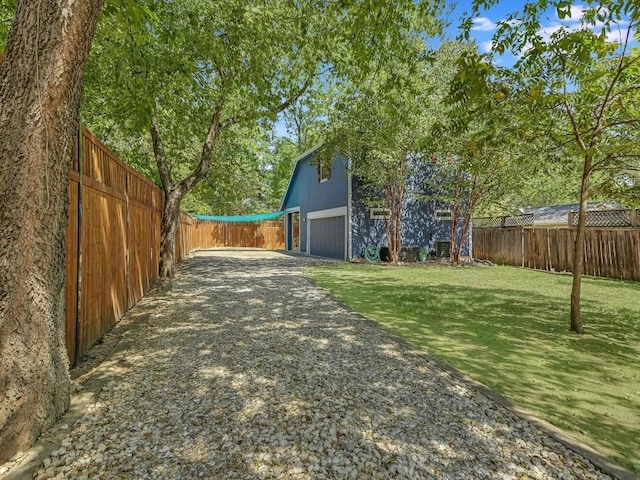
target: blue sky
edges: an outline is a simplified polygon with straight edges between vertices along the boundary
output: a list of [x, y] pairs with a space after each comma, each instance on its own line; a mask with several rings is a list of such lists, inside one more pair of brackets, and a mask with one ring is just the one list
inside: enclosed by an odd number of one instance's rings
[[[506, 18], [511, 13], [521, 9], [526, 0], [502, 0], [488, 11], [481, 12], [479, 16], [475, 21], [471, 34], [478, 44], [482, 53], [488, 52], [491, 47], [491, 38], [495, 31], [497, 22]], [[549, 9], [542, 22], [542, 36], [549, 36], [560, 28], [563, 24], [570, 28], [579, 28], [582, 13], [586, 6], [584, 2], [576, 1], [571, 7], [571, 18], [561, 21], [553, 9]], [[458, 33], [456, 28], [464, 12], [471, 9], [471, 0], [457, 0], [456, 8], [450, 16], [453, 24], [446, 30], [449, 35], [454, 36]], [[626, 36], [628, 28], [628, 22], [621, 22], [617, 27], [612, 29], [608, 34], [608, 38], [612, 41], [618, 41]], [[515, 60], [510, 55], [500, 60], [502, 64], [509, 66]]]

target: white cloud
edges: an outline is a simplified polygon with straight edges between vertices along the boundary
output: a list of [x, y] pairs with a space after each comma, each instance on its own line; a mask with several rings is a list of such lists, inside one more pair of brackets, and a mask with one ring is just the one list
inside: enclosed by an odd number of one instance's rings
[[[574, 32], [585, 28], [585, 26], [578, 23], [572, 23], [568, 25], [567, 24], [553, 23], [542, 27], [538, 32], [538, 33], [544, 42], [549, 42], [552, 35], [563, 28], [565, 28], [567, 32]], [[606, 38], [608, 42], [614, 42], [623, 43], [627, 37], [629, 29], [623, 26], [629, 24], [625, 20], [611, 26], [611, 30], [606, 33]], [[596, 34], [600, 32], [601, 26], [597, 25], [587, 27]], [[629, 39], [630, 43], [635, 43], [633, 35], [629, 35]]]
[[628, 34], [629, 28], [616, 28], [606, 33], [606, 37], [607, 41], [613, 43], [613, 42], [622, 43], [626, 40]]
[[567, 21], [573, 22], [577, 22], [581, 21], [584, 15], [585, 7], [581, 5], [572, 5], [570, 8], [570, 18], [564, 19]]
[[486, 17], [478, 17], [473, 20], [474, 25], [471, 30], [478, 31], [482, 31], [487, 32], [496, 30], [497, 24], [490, 19]]
[[[562, 29], [563, 25], [555, 23], [556, 24], [551, 24], [543, 27], [538, 31], [538, 35], [542, 38], [544, 42], [549, 42], [552, 35]], [[575, 30], [576, 26], [568, 29], [571, 31]]]
[[492, 49], [493, 43], [490, 39], [489, 41], [483, 41], [479, 43], [481, 53], [486, 53], [491, 51]]

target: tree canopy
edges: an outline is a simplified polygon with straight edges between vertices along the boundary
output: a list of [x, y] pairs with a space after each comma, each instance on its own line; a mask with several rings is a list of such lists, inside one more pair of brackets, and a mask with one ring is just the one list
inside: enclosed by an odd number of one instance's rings
[[[500, 22], [493, 40], [493, 50], [499, 53], [510, 51], [518, 55], [519, 59], [511, 70], [511, 75], [529, 109], [527, 117], [528, 129], [535, 135], [544, 134], [552, 148], [563, 150], [565, 163], [581, 163], [579, 195], [580, 201], [580, 215], [573, 255], [573, 272], [574, 280], [571, 299], [571, 330], [581, 333], [583, 328], [580, 312], [580, 282], [582, 271], [585, 219], [587, 202], [594, 189], [594, 182], [629, 170], [640, 158], [638, 103], [640, 99], [640, 83], [636, 74], [640, 58], [637, 51], [630, 48], [631, 34], [637, 29], [640, 11], [636, 1], [588, 0], [576, 27], [562, 25], [548, 35], [541, 28], [542, 19], [548, 9], [553, 9], [561, 20], [571, 16], [571, 2], [560, 0], [527, 1], [521, 9]], [[498, 0], [475, 0], [474, 13], [496, 4]], [[467, 29], [471, 24], [469, 18], [466, 22]]]
[[210, 2], [205, 0], [141, 1], [133, 11], [141, 16], [132, 18], [130, 11], [121, 9], [117, 1], [106, 5], [89, 68], [84, 114], [88, 125], [109, 125], [114, 133], [121, 129], [127, 136], [151, 138], [152, 153], [165, 194], [161, 271], [163, 276], [170, 276], [173, 270], [173, 247], [181, 202], [214, 168], [214, 177], [222, 179], [215, 171], [226, 163], [224, 145], [242, 144], [242, 129], [273, 123], [279, 113], [292, 106], [308, 90], [319, 83], [332, 84], [363, 77], [371, 71], [404, 58], [412, 58], [423, 48], [425, 35], [436, 33], [440, 26], [437, 15], [441, 7], [440, 0], [351, 1], [325, 2], [320, 0], [252, 2], [233, 0]]

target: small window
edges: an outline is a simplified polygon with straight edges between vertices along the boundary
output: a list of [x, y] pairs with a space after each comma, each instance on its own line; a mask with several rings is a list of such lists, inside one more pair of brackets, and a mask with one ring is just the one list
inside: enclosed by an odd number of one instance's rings
[[451, 210], [436, 210], [434, 214], [435, 219], [438, 220], [451, 220], [452, 218], [452, 214]]
[[324, 162], [319, 159], [317, 161], [317, 174], [318, 182], [321, 183], [327, 181], [331, 176], [331, 161]]
[[373, 219], [385, 219], [390, 218], [390, 209], [386, 208], [371, 208], [370, 211], [370, 218]]

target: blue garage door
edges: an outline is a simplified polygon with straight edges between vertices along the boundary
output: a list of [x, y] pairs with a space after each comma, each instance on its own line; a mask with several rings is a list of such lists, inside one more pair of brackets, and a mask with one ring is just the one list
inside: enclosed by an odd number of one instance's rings
[[309, 243], [311, 255], [333, 258], [344, 260], [346, 258], [345, 239], [345, 215], [314, 219], [310, 219], [310, 225], [309, 230], [310, 236]]

